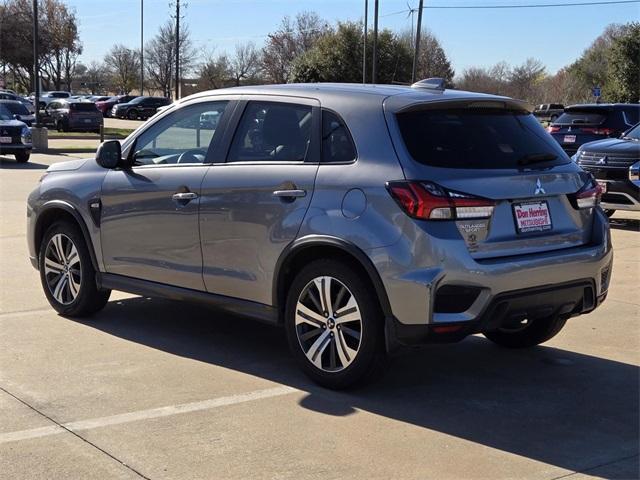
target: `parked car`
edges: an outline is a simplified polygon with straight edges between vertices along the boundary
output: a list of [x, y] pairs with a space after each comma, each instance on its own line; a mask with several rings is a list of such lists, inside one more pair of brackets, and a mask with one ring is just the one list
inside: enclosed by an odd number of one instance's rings
[[29, 100], [22, 97], [13, 93], [0, 91], [0, 100], [10, 100], [17, 101], [24, 105], [25, 108], [31, 113], [35, 113], [35, 108]]
[[39, 104], [39, 108], [43, 109], [52, 102], [57, 100], [64, 99], [69, 99], [73, 95], [69, 92], [63, 91], [51, 91], [49, 92], [42, 92], [40, 96]]
[[94, 103], [100, 101], [106, 101], [113, 97], [110, 96], [98, 95], [91, 95], [87, 97], [88, 100], [94, 102]]
[[[188, 97], [143, 125], [124, 141], [104, 141], [94, 158], [54, 164], [28, 199], [28, 245], [32, 264], [39, 269], [43, 288], [51, 306], [63, 315], [80, 316], [100, 311], [114, 288], [147, 296], [208, 302], [222, 309], [284, 326], [294, 358], [313, 380], [335, 389], [366, 379], [386, 353], [405, 345], [457, 341], [478, 332], [501, 346], [521, 348], [541, 344], [556, 335], [570, 317], [590, 312], [604, 301], [610, 281], [612, 253], [608, 222], [598, 204], [599, 190], [593, 179], [563, 152], [521, 102], [504, 97], [441, 89], [442, 82], [418, 83], [415, 87], [326, 84], [243, 87], [210, 91]], [[219, 117], [214, 127], [200, 119]]]
[[108, 99], [104, 100], [99, 100], [95, 102], [98, 110], [102, 112], [103, 116], [107, 117], [111, 117], [111, 111], [114, 105], [121, 103], [127, 103], [138, 97], [130, 95], [123, 95], [119, 96], [113, 96]]
[[120, 118], [126, 118], [131, 120], [142, 119], [142, 120], [147, 119], [154, 115], [159, 108], [170, 105], [172, 100], [164, 97], [158, 97], [142, 96], [134, 99], [127, 103], [122, 103], [114, 105], [111, 114], [113, 117]]
[[24, 104], [18, 101], [14, 100], [0, 100], [0, 104], [13, 115], [13, 118], [22, 122], [31, 127], [33, 122], [35, 121], [35, 116], [26, 108]]
[[103, 121], [102, 115], [93, 103], [77, 100], [59, 100], [50, 103], [46, 108], [42, 117], [42, 123], [56, 128], [59, 131], [84, 131], [99, 132]]
[[9, 154], [14, 156], [17, 162], [22, 163], [29, 161], [32, 148], [32, 141], [31, 130], [24, 122], [17, 120], [11, 110], [7, 107], [3, 100], [0, 104], [0, 155], [4, 155]]
[[535, 109], [532, 114], [541, 121], [554, 122], [564, 111], [564, 106], [561, 104], [539, 104]]
[[585, 143], [606, 138], [617, 138], [625, 131], [640, 121], [640, 105], [636, 104], [586, 104], [566, 107], [564, 113], [548, 127], [548, 131], [561, 146], [567, 154], [571, 155], [575, 154], [579, 147]]
[[620, 138], [602, 140], [583, 144], [578, 150], [574, 157], [575, 161], [585, 170], [593, 174], [603, 191], [601, 206], [609, 217], [617, 210], [640, 211], [640, 179], [638, 175], [638, 168], [640, 164], [640, 123], [636, 126], [623, 133]]

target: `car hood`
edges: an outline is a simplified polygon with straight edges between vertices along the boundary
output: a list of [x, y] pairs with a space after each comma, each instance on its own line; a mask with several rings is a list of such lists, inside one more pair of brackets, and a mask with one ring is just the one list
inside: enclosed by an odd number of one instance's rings
[[629, 140], [611, 138], [609, 139], [599, 140], [583, 144], [581, 149], [583, 151], [603, 153], [640, 153], [640, 142]]
[[91, 159], [87, 158], [85, 159], [81, 159], [62, 162], [54, 164], [48, 167], [47, 172], [71, 171], [80, 169], [85, 163]]
[[0, 120], [0, 127], [19, 127], [17, 126], [23, 127], [27, 125], [23, 122], [18, 120], [12, 119], [14, 120]]

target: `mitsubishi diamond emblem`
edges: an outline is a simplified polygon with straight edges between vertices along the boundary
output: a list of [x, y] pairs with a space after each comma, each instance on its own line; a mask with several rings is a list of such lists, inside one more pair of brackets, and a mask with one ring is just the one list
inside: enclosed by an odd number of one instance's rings
[[546, 194], [546, 192], [544, 188], [542, 187], [540, 179], [538, 178], [536, 182], [536, 187], [534, 193], [536, 195], [542, 195]]
[[598, 160], [597, 165], [606, 165], [607, 163], [607, 156], [605, 156]]

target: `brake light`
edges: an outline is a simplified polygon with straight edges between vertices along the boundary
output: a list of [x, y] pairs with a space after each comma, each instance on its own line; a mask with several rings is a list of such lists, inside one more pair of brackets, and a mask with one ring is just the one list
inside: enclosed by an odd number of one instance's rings
[[398, 181], [387, 183], [387, 188], [391, 195], [402, 209], [411, 217], [426, 220], [442, 220], [488, 218], [492, 215], [496, 203], [490, 200], [462, 193], [449, 191], [432, 182]]
[[555, 133], [559, 131], [561, 127], [557, 126], [550, 126], [546, 128], [549, 133]]
[[601, 196], [603, 192], [601, 186], [591, 181], [584, 185], [579, 191], [575, 193], [575, 205], [579, 209], [584, 209], [596, 207], [600, 202]]
[[580, 130], [585, 133], [589, 133], [597, 135], [604, 135], [608, 136], [614, 134], [615, 132], [613, 129], [609, 128], [586, 127], [584, 127], [580, 129]]

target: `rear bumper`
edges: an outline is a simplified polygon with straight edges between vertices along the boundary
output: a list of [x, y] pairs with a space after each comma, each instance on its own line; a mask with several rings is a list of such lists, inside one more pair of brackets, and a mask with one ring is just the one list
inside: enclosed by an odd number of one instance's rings
[[[609, 233], [608, 222], [599, 209], [595, 214], [591, 244], [548, 252], [487, 260], [474, 260], [469, 254], [463, 241], [444, 240], [416, 234], [410, 242], [405, 236], [397, 244], [368, 252], [379, 273], [386, 290], [393, 316], [401, 327], [434, 327], [448, 325], [475, 325], [471, 331], [476, 330], [499, 299], [518, 293], [518, 308], [539, 316], [541, 312], [534, 311], [535, 306], [543, 303], [533, 294], [541, 289], [556, 289], [560, 286], [589, 283], [594, 301], [583, 301], [584, 307], [576, 307], [579, 303], [573, 301], [574, 294], [562, 287], [562, 295], [568, 295], [566, 302], [551, 302], [550, 307], [558, 306], [559, 310], [544, 308], [548, 314], [565, 314], [563, 304], [574, 303], [577, 310], [569, 310], [569, 315], [577, 315], [596, 308], [606, 295], [610, 276], [613, 255]], [[453, 287], [469, 287], [478, 294], [469, 300], [462, 297], [451, 302], [440, 302], [445, 308], [435, 306], [439, 291], [442, 286]], [[527, 297], [532, 297], [531, 301], [524, 301]], [[455, 309], [457, 301], [461, 308]]]
[[30, 152], [32, 149], [32, 144], [19, 144], [2, 144], [0, 147], [0, 154], [14, 154], [18, 152], [22, 152], [26, 151]]
[[601, 205], [603, 209], [620, 210], [640, 211], [640, 186], [629, 180], [604, 180], [607, 184], [607, 192], [602, 196]]
[[505, 324], [525, 319], [536, 319], [556, 316], [568, 318], [592, 311], [606, 298], [606, 291], [600, 295], [596, 295], [597, 287], [592, 278], [567, 283], [505, 292], [494, 297], [479, 317], [470, 321], [446, 324], [416, 325], [406, 325], [394, 320], [386, 322], [387, 336], [392, 346], [405, 346], [432, 343], [446, 343], [459, 341], [469, 335], [497, 330]]

